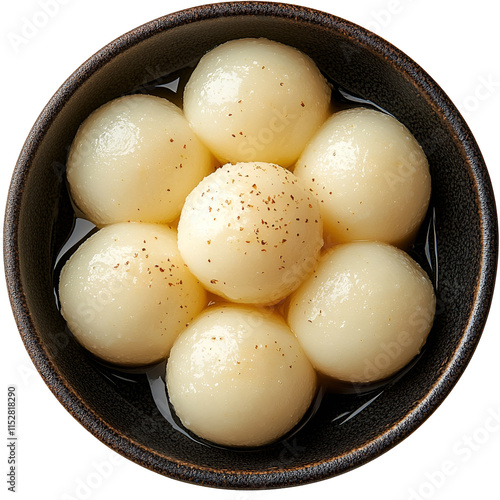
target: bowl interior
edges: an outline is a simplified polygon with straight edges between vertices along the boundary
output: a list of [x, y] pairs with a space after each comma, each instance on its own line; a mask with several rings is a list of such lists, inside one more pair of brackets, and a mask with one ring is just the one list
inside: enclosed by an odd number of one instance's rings
[[[383, 40], [339, 18], [306, 9], [279, 4], [235, 3], [196, 8], [161, 18], [124, 35], [87, 61], [58, 91], [36, 123], [21, 154], [14, 176], [6, 216], [6, 270], [13, 307], [26, 346], [44, 379], [68, 410], [101, 440], [129, 458], [160, 473], [185, 480], [223, 487], [270, 487], [302, 483], [341, 473], [382, 453], [409, 434], [434, 410], [453, 386], [471, 356], [484, 324], [492, 293], [496, 258], [496, 218], [492, 192], [482, 159], [473, 138], [453, 106], [432, 80], [414, 63]], [[68, 336], [54, 299], [54, 259], [74, 221], [65, 187], [64, 168], [67, 152], [79, 124], [97, 107], [146, 83], [175, 72], [198, 60], [207, 50], [232, 38], [265, 37], [295, 46], [312, 57], [327, 77], [348, 92], [375, 102], [405, 124], [420, 142], [430, 161], [433, 186], [430, 218], [420, 237], [422, 255], [428, 252], [428, 269], [437, 289], [438, 306], [435, 324], [424, 351], [412, 368], [391, 384], [368, 393], [326, 397], [312, 420], [292, 437], [260, 450], [242, 452], [206, 446], [178, 432], [162, 417], [152, 398], [146, 377], [130, 374], [128, 382], [115, 376], [113, 371], [98, 365]]]

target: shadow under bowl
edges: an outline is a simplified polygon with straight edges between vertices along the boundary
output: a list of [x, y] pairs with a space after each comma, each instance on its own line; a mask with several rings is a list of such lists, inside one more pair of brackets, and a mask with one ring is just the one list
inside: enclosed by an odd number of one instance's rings
[[[493, 192], [483, 159], [469, 128], [447, 96], [419, 66], [392, 45], [364, 29], [335, 16], [305, 8], [277, 3], [241, 2], [196, 7], [154, 20], [118, 38], [86, 61], [57, 91], [37, 120], [26, 141], [13, 174], [7, 206], [4, 230], [4, 254], [7, 282], [13, 311], [25, 346], [45, 382], [68, 411], [95, 436], [122, 455], [160, 474], [199, 484], [225, 488], [268, 488], [297, 485], [338, 475], [381, 455], [410, 434], [438, 407], [466, 368], [483, 330], [493, 292], [497, 258], [497, 222]], [[326, 76], [348, 92], [376, 103], [405, 124], [420, 142], [429, 159], [433, 185], [432, 206], [439, 271], [431, 268], [436, 288], [438, 308], [434, 326], [424, 352], [410, 370], [373, 396], [347, 394], [326, 398], [311, 421], [291, 438], [258, 450], [244, 452], [207, 446], [179, 433], [163, 419], [150, 395], [148, 384], [138, 376], [134, 383], [124, 384], [101, 369], [67, 333], [54, 297], [54, 259], [74, 221], [66, 190], [63, 173], [68, 148], [80, 123], [100, 105], [163, 75], [177, 71], [198, 60], [206, 51], [227, 40], [243, 37], [266, 37], [296, 47], [312, 57]], [[353, 415], [363, 401], [372, 402], [353, 418], [338, 418], [344, 415]]]

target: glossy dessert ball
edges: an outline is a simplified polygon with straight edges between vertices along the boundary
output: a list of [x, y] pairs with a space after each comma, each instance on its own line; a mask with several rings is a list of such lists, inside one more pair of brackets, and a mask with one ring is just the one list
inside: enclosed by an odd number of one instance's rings
[[281, 300], [294, 290], [313, 270], [323, 243], [321, 218], [318, 203], [313, 194], [307, 190], [303, 183], [287, 170], [274, 164], [252, 162], [225, 165], [204, 179], [188, 196], [182, 211], [178, 227], [180, 253], [192, 272], [209, 291], [235, 302], [269, 304]]
[[59, 293], [61, 312], [74, 336], [86, 349], [107, 362], [122, 365], [145, 365], [161, 360], [167, 356], [176, 337], [203, 308], [206, 303], [206, 294], [203, 288], [190, 272], [178, 252], [176, 231], [168, 227], [154, 224], [132, 223], [119, 223], [100, 229], [82, 244], [64, 265], [60, 276]]
[[302, 418], [312, 402], [316, 389], [316, 375], [311, 365], [293, 334], [280, 316], [264, 309], [258, 309], [248, 306], [228, 305], [221, 307], [208, 308], [181, 334], [174, 344], [167, 365], [166, 377], [169, 397], [177, 415], [185, 427], [205, 439], [221, 445], [244, 447], [265, 445], [278, 439], [293, 428]]
[[194, 131], [221, 162], [260, 161], [277, 163], [287, 168], [296, 161], [307, 142], [327, 118], [329, 113], [331, 89], [312, 59], [295, 48], [262, 38], [255, 39], [247, 38], [227, 42], [210, 51], [201, 59], [189, 80], [184, 92], [184, 111]]
[[358, 240], [377, 240], [403, 247], [412, 241], [425, 216], [430, 199], [431, 183], [427, 158], [418, 143], [405, 126], [387, 114], [367, 108], [356, 108], [339, 112], [331, 116], [307, 146], [297, 163], [294, 172], [298, 177], [306, 181], [319, 198], [325, 226], [325, 234], [335, 243], [348, 242]]
[[333, 247], [322, 257], [316, 270], [291, 297], [288, 315], [288, 322], [315, 368], [322, 373], [337, 380], [358, 383], [370, 382], [388, 377], [403, 367], [417, 355], [425, 342], [432, 325], [435, 311], [435, 297], [432, 284], [420, 266], [401, 250], [387, 244], [372, 242], [357, 242]]
[[132, 95], [116, 99], [100, 107], [85, 120], [79, 129], [72, 144], [67, 164], [67, 177], [73, 200], [86, 217], [98, 226], [112, 223], [132, 221], [141, 222], [168, 223], [177, 218], [187, 195], [203, 177], [213, 171], [214, 159], [192, 132], [180, 109], [165, 99], [148, 95]]

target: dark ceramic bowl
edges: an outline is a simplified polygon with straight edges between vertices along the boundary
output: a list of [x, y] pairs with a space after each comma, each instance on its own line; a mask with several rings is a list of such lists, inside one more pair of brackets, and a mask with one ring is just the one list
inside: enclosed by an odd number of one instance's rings
[[[124, 456], [160, 474], [195, 483], [220, 487], [267, 488], [296, 485], [338, 475], [381, 455], [414, 431], [441, 403], [462, 374], [475, 349], [485, 323], [493, 291], [497, 257], [497, 220], [491, 184], [479, 149], [463, 118], [441, 89], [419, 66], [390, 44], [362, 28], [329, 14], [284, 4], [241, 2], [198, 7], [157, 19], [118, 38], [89, 59], [62, 85], [38, 118], [22, 150], [12, 179], [5, 220], [5, 254], [6, 274], [13, 310], [25, 345], [43, 379], [67, 410], [97, 438]], [[326, 76], [349, 94], [373, 101], [395, 116], [413, 132], [430, 159], [433, 187], [432, 209], [414, 252], [428, 258], [427, 268], [437, 289], [438, 311], [426, 348], [411, 368], [387, 384], [370, 392], [327, 396], [309, 422], [292, 436], [264, 449], [243, 452], [204, 445], [179, 432], [161, 416], [152, 398], [145, 376], [130, 374], [131, 383], [114, 376], [114, 371], [99, 365], [67, 334], [54, 297], [54, 259], [74, 221], [65, 188], [64, 165], [68, 148], [81, 121], [101, 104], [168, 73], [178, 72], [217, 44], [239, 37], [265, 37], [292, 45], [312, 56]]]

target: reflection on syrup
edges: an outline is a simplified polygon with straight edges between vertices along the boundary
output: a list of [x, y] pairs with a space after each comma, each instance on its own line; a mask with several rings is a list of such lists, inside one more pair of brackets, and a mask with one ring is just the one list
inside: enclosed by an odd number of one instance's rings
[[95, 225], [89, 221], [83, 218], [75, 217], [74, 223], [70, 234], [56, 257], [54, 267], [58, 268], [60, 262], [64, 263], [69, 257], [83, 242], [86, 239], [97, 230]]
[[331, 423], [337, 423], [338, 425], [342, 425], [346, 423], [360, 413], [375, 401], [384, 391], [381, 391], [374, 396], [355, 410], [350, 412], [343, 412], [331, 420]]
[[[167, 395], [165, 378], [166, 368], [166, 362], [161, 362], [147, 370], [146, 374], [152, 396], [157, 408], [161, 414], [175, 430], [192, 439], [194, 439], [183, 426], [178, 424], [173, 412]], [[196, 440], [202, 444], [205, 444], [201, 441]]]
[[428, 273], [434, 285], [435, 291], [437, 292], [439, 288], [439, 268], [437, 248], [436, 219], [435, 207], [431, 207], [431, 213], [427, 227], [427, 231], [425, 243], [425, 255], [429, 268]]
[[146, 82], [130, 90], [130, 94], [135, 94], [140, 93], [153, 95], [167, 99], [182, 109], [183, 105], [182, 99], [184, 89], [198, 61], [194, 62], [179, 70], [168, 74], [163, 73], [160, 68], [149, 73], [145, 78]]
[[345, 108], [359, 106], [371, 108], [392, 116], [388, 111], [373, 102], [350, 93], [341, 87], [335, 86], [334, 92], [337, 102], [343, 104]]
[[96, 226], [88, 220], [75, 216], [70, 233], [54, 259], [53, 272], [53, 288], [54, 296], [57, 308], [60, 309], [58, 291], [59, 277], [63, 266], [69, 258], [84, 241], [96, 231]]

